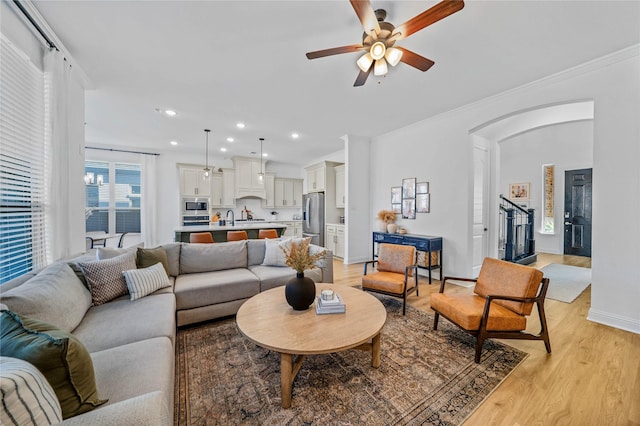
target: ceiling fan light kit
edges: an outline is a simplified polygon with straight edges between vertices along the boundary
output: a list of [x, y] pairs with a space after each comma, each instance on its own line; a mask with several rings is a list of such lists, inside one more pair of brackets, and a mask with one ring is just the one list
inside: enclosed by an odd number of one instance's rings
[[355, 61], [360, 71], [353, 86], [363, 86], [372, 70], [375, 76], [385, 76], [388, 71], [387, 63], [394, 67], [401, 61], [424, 72], [433, 66], [434, 62], [407, 49], [393, 47], [395, 43], [460, 10], [464, 7], [464, 0], [444, 0], [397, 27], [386, 21], [386, 11], [382, 9], [374, 11], [369, 0], [349, 0], [364, 29], [362, 45], [356, 44], [306, 53], [307, 58], [311, 60], [322, 57], [365, 50], [367, 52]]
[[208, 165], [208, 148], [209, 144], [208, 140], [210, 131], [210, 129], [204, 129], [206, 136], [206, 145], [205, 164], [205, 168], [203, 169], [204, 173], [203, 172], [203, 177], [206, 181], [210, 176], [211, 170]]

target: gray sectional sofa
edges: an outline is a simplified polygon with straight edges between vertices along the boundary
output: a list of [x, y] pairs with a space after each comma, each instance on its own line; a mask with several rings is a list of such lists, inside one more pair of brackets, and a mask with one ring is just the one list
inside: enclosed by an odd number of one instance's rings
[[[56, 317], [67, 317], [74, 309], [82, 320], [69, 331], [81, 341], [89, 352], [93, 363], [97, 390], [100, 398], [108, 399], [107, 403], [91, 411], [67, 419], [62, 423], [84, 425], [96, 424], [125, 425], [173, 425], [174, 373], [176, 326], [183, 326], [235, 314], [244, 301], [260, 292], [283, 284], [290, 278], [295, 276], [295, 271], [287, 267], [264, 265], [266, 240], [245, 240], [245, 241], [211, 244], [172, 243], [161, 246], [166, 251], [170, 286], [133, 301], [126, 295], [97, 306], [86, 307], [76, 299], [86, 297], [86, 293], [79, 297], [76, 283], [69, 276], [69, 268], [75, 272], [72, 276], [82, 279], [82, 274], [77, 265], [79, 261], [96, 258], [94, 253], [46, 267], [38, 273], [27, 274], [0, 286], [0, 302], [16, 313], [38, 320], [56, 322]], [[20, 312], [21, 304], [15, 301], [23, 289], [43, 288], [29, 285], [29, 280], [39, 280], [43, 286], [55, 282], [56, 298], [48, 297], [39, 309]], [[317, 268], [305, 273], [317, 282], [333, 282], [332, 252], [327, 251]], [[41, 280], [49, 272], [66, 278]], [[323, 248], [311, 245], [309, 251], [317, 251]], [[60, 306], [66, 306], [64, 315], [60, 315]], [[64, 286], [73, 286], [74, 291], [66, 291]]]

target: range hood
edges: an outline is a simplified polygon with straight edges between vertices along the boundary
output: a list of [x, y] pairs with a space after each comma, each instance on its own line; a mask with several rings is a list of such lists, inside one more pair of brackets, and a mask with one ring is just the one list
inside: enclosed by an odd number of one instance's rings
[[258, 190], [252, 189], [254, 190], [237, 190], [236, 193], [236, 199], [266, 199], [266, 190], [262, 189], [263, 190]]

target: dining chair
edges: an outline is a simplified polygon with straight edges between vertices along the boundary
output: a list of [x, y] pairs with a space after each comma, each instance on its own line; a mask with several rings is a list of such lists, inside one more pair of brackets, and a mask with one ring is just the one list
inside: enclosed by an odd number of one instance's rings
[[201, 232], [199, 233], [191, 233], [190, 236], [190, 243], [214, 243], [213, 235], [209, 232]]
[[247, 232], [245, 230], [242, 230], [238, 231], [227, 231], [227, 241], [232, 241], [247, 240], [248, 238]]
[[273, 239], [278, 238], [277, 230], [273, 229], [260, 229], [259, 231], [258, 238], [261, 239], [267, 239], [265, 238]]

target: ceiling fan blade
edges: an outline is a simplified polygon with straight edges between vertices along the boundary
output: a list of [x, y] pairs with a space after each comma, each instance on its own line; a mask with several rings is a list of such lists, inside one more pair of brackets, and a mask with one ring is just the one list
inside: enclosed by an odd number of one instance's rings
[[354, 83], [354, 87], [356, 87], [364, 85], [367, 79], [373, 68], [373, 64], [366, 72], [360, 71]]
[[311, 60], [314, 59], [333, 55], [345, 53], [349, 53], [359, 51], [365, 48], [360, 44], [355, 44], [351, 45], [333, 48], [311, 52], [306, 53], [307, 58]]
[[400, 36], [396, 39], [398, 40], [406, 38], [416, 32], [460, 10], [464, 7], [464, 0], [444, 0], [434, 6], [395, 28], [393, 32], [394, 35], [400, 32]]
[[361, 22], [366, 33], [370, 33], [372, 29], [376, 34], [380, 34], [380, 27], [377, 18], [369, 0], [349, 0], [360, 21]]
[[418, 69], [422, 71], [427, 71], [430, 67], [434, 65], [434, 62], [424, 57], [402, 47], [397, 46], [395, 47], [403, 52], [400, 61]]

